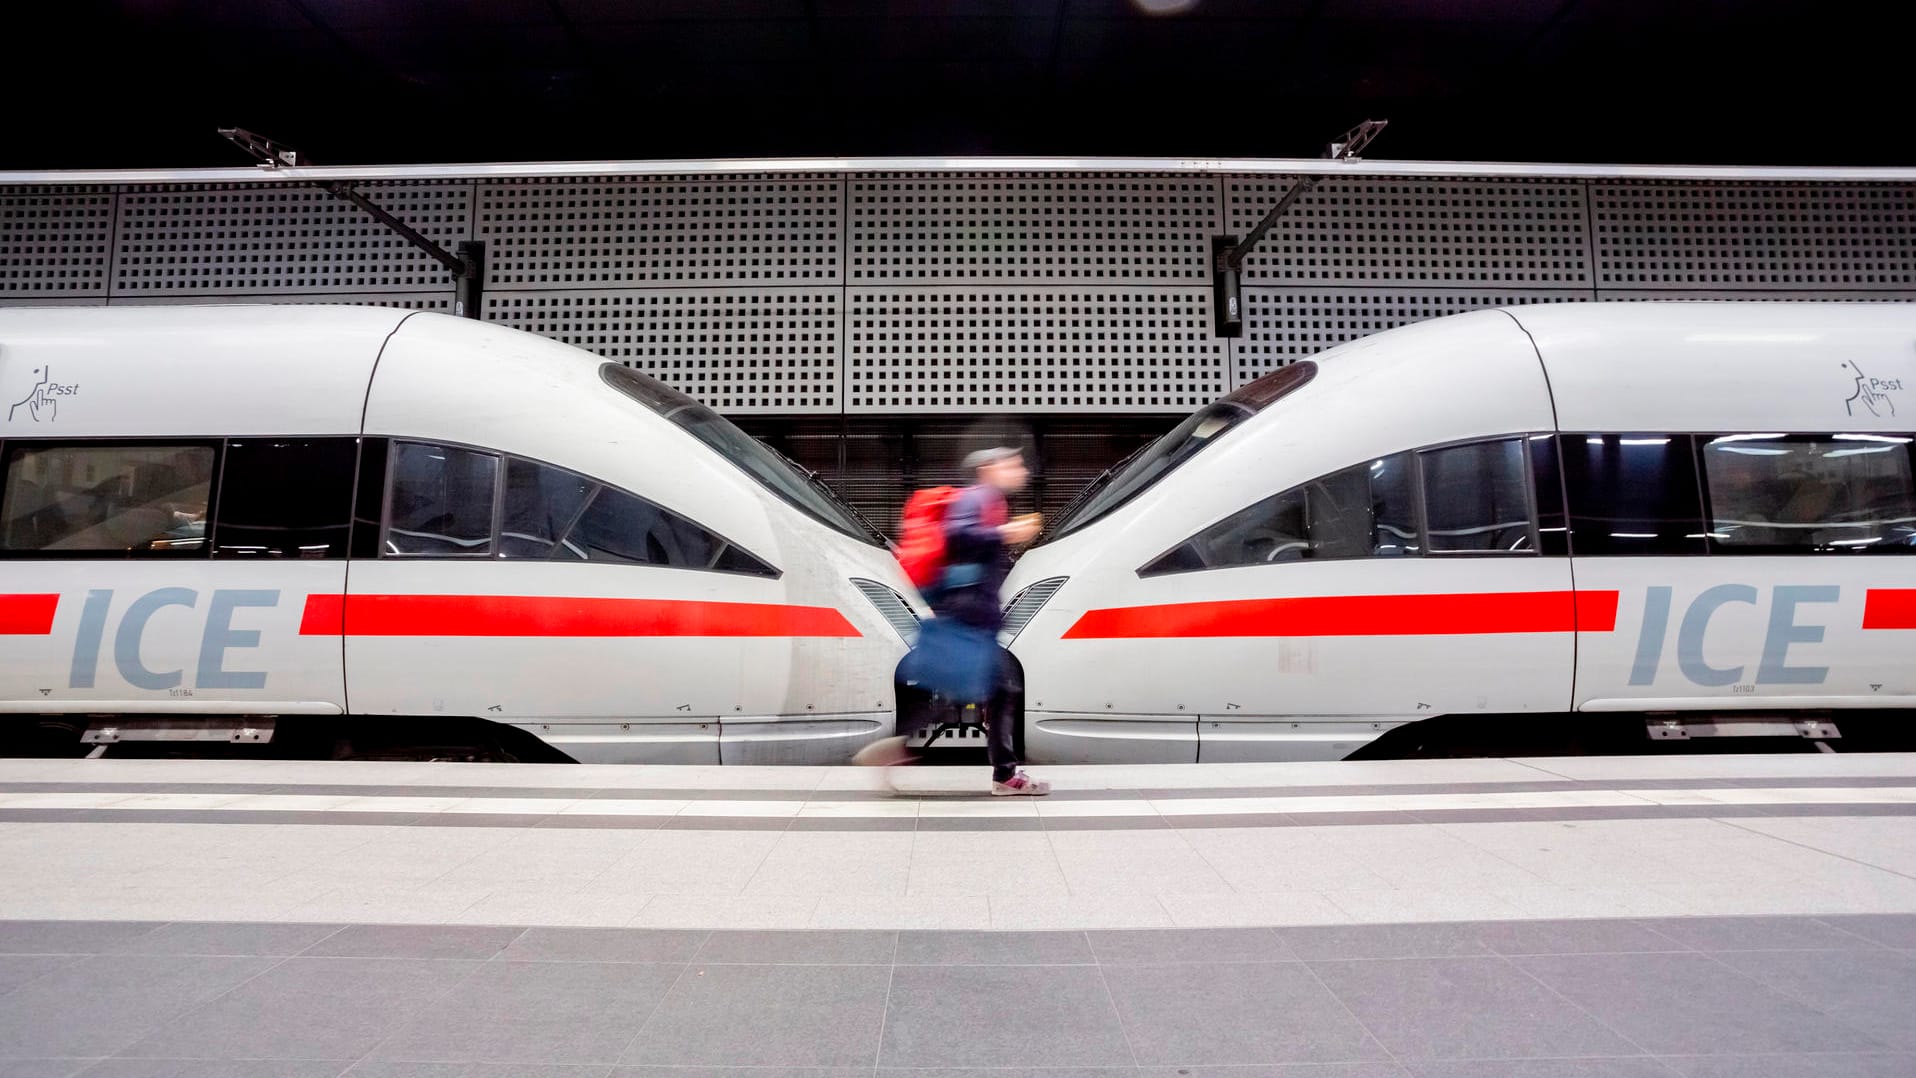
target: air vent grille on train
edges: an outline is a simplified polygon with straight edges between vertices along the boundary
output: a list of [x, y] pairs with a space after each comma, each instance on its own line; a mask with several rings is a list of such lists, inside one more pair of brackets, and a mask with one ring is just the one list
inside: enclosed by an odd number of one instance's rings
[[999, 636], [1000, 644], [1008, 646], [1066, 581], [1068, 577], [1054, 577], [1035, 582], [1019, 592], [1004, 608], [1004, 622]]
[[919, 619], [903, 597], [885, 585], [866, 579], [852, 578], [852, 583], [858, 588], [908, 645], [915, 643], [919, 629]]

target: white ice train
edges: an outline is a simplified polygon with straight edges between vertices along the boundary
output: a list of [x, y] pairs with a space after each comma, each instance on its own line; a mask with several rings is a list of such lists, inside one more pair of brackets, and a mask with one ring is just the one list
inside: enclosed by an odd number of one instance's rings
[[1007, 586], [1010, 643], [1025, 672], [1027, 754], [1035, 761], [1308, 759], [1344, 756], [1395, 725], [1436, 716], [1647, 715], [1644, 726], [1748, 731], [1809, 716], [1916, 708], [1916, 559], [1916, 490], [1911, 457], [1916, 421], [1916, 304], [1668, 303], [1551, 305], [1476, 312], [1381, 333], [1280, 369], [1199, 412], [1098, 483], [1019, 561]]
[[67, 722], [91, 737], [244, 737], [288, 716], [458, 718], [519, 726], [579, 761], [832, 762], [893, 728], [892, 674], [912, 625], [911, 590], [883, 543], [828, 492], [707, 408], [624, 366], [524, 333], [432, 314], [355, 307], [0, 309], [0, 713], [0, 726]]

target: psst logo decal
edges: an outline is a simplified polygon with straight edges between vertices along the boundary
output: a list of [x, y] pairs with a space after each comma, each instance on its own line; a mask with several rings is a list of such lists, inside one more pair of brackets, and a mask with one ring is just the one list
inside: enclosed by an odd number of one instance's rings
[[1852, 393], [1845, 401], [1846, 413], [1852, 417], [1865, 413], [1879, 417], [1896, 415], [1896, 406], [1890, 393], [1903, 391], [1902, 379], [1882, 379], [1868, 376], [1854, 362], [1845, 362], [1841, 365], [1849, 374], [1854, 384]]
[[22, 398], [11, 403], [7, 418], [10, 423], [24, 408], [28, 417], [35, 423], [53, 422], [57, 419], [59, 399], [77, 396], [78, 390], [77, 383], [60, 383], [51, 378], [50, 365], [31, 370], [31, 375], [35, 380]]

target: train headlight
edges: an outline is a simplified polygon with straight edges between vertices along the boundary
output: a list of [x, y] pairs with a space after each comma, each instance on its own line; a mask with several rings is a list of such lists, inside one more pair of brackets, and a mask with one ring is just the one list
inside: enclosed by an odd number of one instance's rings
[[904, 598], [885, 585], [871, 580], [852, 578], [851, 582], [857, 587], [900, 636], [908, 646], [916, 642], [919, 630], [919, 619]]
[[1000, 646], [1008, 646], [1069, 578], [1060, 576], [1037, 581], [1018, 592], [1004, 607], [1004, 620], [999, 636]]

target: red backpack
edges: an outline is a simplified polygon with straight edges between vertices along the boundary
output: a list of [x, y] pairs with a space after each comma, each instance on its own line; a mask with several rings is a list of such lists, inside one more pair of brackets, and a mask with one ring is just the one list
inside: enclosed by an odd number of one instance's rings
[[901, 566], [914, 585], [922, 589], [937, 582], [945, 564], [946, 550], [945, 519], [949, 508], [960, 492], [955, 486], [941, 486], [919, 490], [912, 494], [903, 509], [901, 531], [895, 552]]

